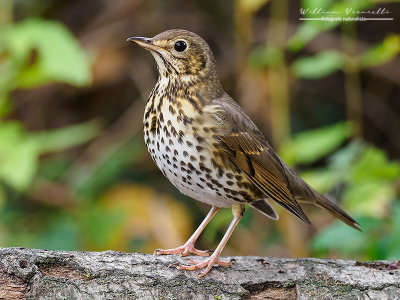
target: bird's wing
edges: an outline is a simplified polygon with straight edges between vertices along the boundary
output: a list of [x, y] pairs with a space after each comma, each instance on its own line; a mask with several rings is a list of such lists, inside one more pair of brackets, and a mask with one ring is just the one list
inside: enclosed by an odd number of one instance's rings
[[224, 151], [230, 161], [246, 175], [253, 184], [257, 186], [265, 195], [274, 200], [306, 223], [310, 224], [310, 222], [291, 192], [286, 174], [281, 161], [256, 126], [237, 104], [227, 95], [223, 97], [212, 101], [209, 105], [205, 107], [204, 112], [218, 130], [213, 137], [220, 146], [220, 151]]

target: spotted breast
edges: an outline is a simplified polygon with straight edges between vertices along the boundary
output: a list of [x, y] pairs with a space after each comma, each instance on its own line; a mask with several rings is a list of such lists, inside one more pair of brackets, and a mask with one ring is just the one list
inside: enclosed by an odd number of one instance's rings
[[[167, 179], [184, 194], [202, 202], [220, 207], [228, 207], [236, 203], [249, 203], [264, 197], [245, 176], [241, 171], [233, 166], [227, 170], [225, 164], [214, 155], [219, 152], [218, 145], [212, 136], [216, 135], [218, 128], [206, 124], [207, 120], [203, 113], [199, 114], [201, 103], [194, 99], [192, 93], [186, 89], [179, 88], [180, 84], [166, 77], [160, 77], [156, 85], [150, 95], [146, 105], [144, 119], [144, 133], [145, 141], [152, 158]], [[258, 198], [254, 196], [254, 192], [258, 194]]]

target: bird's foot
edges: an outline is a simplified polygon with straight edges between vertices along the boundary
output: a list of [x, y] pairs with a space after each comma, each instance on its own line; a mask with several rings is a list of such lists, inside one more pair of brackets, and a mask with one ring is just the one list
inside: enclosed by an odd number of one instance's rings
[[223, 261], [219, 260], [219, 256], [217, 255], [212, 255], [212, 256], [205, 260], [206, 261], [201, 262], [193, 260], [190, 260], [187, 262], [194, 265], [181, 265], [177, 266], [177, 269], [182, 270], [187, 270], [191, 271], [196, 270], [203, 268], [205, 268], [205, 269], [200, 275], [199, 273], [199, 277], [202, 277], [206, 275], [210, 271], [214, 264], [217, 264], [222, 266], [229, 267], [231, 262], [227, 261]]
[[182, 246], [172, 249], [165, 249], [167, 250], [160, 249], [156, 249], [154, 253], [156, 255], [161, 255], [178, 254], [181, 256], [186, 256], [190, 253], [200, 256], [210, 256], [210, 254], [214, 252], [211, 250], [199, 250], [195, 248], [193, 244], [189, 243]]

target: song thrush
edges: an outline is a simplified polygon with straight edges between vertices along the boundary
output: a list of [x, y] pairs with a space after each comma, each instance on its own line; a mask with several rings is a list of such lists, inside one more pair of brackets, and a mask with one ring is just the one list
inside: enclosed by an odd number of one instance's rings
[[216, 69], [215, 59], [207, 43], [200, 36], [185, 30], [169, 30], [159, 34], [152, 38], [132, 37], [127, 39], [150, 51], [156, 61], [159, 73], [159, 78], [146, 103], [144, 118], [144, 132], [145, 142], [153, 160], [170, 182], [185, 195], [212, 206], [211, 210], [198, 228], [184, 245], [175, 249], [163, 250], [157, 249], [155, 254], [179, 254], [184, 256], [190, 253], [202, 256], [208, 256], [210, 251], [201, 251], [194, 248], [196, 240], [217, 211], [223, 207], [232, 207], [233, 219], [222, 240], [212, 255], [203, 262], [191, 261], [192, 265], [180, 265], [179, 269], [188, 270], [205, 269], [199, 276], [205, 276], [215, 263], [229, 267], [229, 262], [219, 260], [220, 254], [243, 214], [246, 204], [274, 220], [278, 220], [278, 216], [267, 200], [275, 201], [306, 223], [311, 224], [298, 203], [314, 204], [329, 211], [332, 215], [358, 230], [360, 225], [343, 210], [313, 189], [279, 158], [263, 135], [238, 104], [223, 90]]

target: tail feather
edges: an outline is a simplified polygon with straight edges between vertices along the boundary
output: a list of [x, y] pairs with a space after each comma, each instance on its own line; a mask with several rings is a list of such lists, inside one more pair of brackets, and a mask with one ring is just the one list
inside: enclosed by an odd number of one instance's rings
[[325, 209], [335, 217], [339, 219], [348, 225], [356, 229], [357, 230], [362, 231], [361, 228], [360, 224], [356, 221], [348, 214], [342, 209], [339, 206], [332, 202], [322, 195], [316, 192], [313, 194], [316, 196], [315, 199], [316, 200], [314, 204]]
[[359, 223], [353, 219], [353, 218], [337, 205], [316, 191], [305, 182], [289, 167], [283, 163], [291, 190], [293, 194], [298, 202], [303, 203], [312, 204], [323, 208], [333, 215], [335, 217], [357, 230], [362, 231]]

